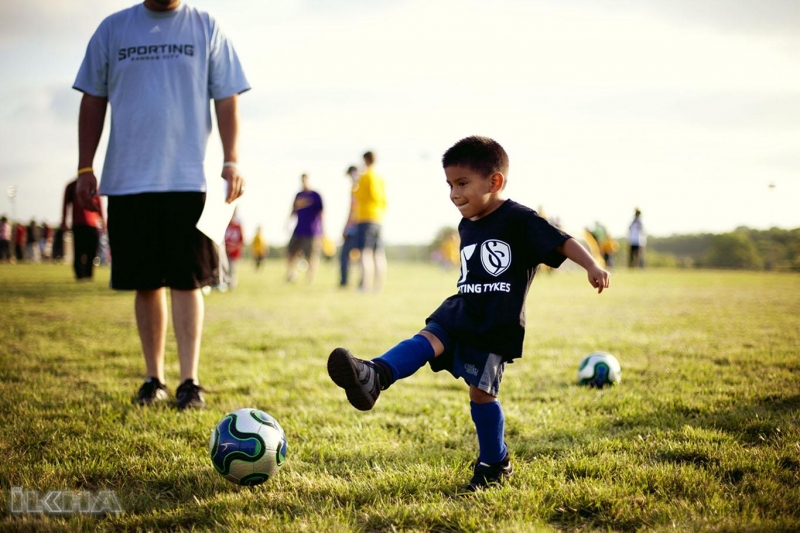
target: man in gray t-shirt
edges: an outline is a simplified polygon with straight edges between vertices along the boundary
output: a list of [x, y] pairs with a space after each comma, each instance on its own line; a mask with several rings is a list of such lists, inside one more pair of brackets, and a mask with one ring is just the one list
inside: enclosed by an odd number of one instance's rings
[[206, 148], [211, 129], [210, 99], [214, 104], [225, 160], [221, 175], [226, 181], [228, 203], [244, 193], [244, 180], [237, 170], [238, 95], [250, 89], [234, 48], [211, 15], [175, 0], [146, 0], [139, 4], [106, 17], [92, 37], [73, 87], [83, 93], [79, 119], [79, 156], [77, 194], [87, 200], [98, 193], [93, 164], [109, 104], [112, 121], [99, 193], [108, 197], [108, 228], [112, 259], [111, 286], [117, 290], [135, 290], [135, 313], [148, 375], [135, 400], [143, 406], [168, 397], [164, 376], [164, 352], [168, 312], [166, 294], [169, 287], [181, 374], [176, 396], [178, 409], [202, 407], [204, 402], [197, 376], [204, 310], [201, 288], [217, 279], [218, 260], [214, 244], [195, 227], [205, 201], [206, 181], [203, 169]]

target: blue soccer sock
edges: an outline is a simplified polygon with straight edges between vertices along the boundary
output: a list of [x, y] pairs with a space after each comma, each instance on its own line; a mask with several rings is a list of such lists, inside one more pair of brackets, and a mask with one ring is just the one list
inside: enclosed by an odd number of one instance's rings
[[479, 443], [479, 461], [489, 464], [501, 462], [505, 457], [508, 451], [504, 441], [504, 415], [499, 402], [495, 401], [490, 403], [480, 404], [470, 402], [472, 419], [475, 425]]
[[392, 375], [390, 382], [386, 384], [387, 387], [396, 381], [410, 376], [423, 366], [434, 357], [435, 353], [428, 339], [420, 334], [416, 334], [413, 338], [405, 340], [401, 342], [381, 356], [372, 360], [377, 363], [382, 363], [389, 367]]

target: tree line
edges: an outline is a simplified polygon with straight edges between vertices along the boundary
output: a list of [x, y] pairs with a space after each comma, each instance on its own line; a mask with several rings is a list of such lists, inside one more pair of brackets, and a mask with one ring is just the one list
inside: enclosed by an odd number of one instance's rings
[[[646, 265], [650, 267], [738, 269], [793, 272], [800, 272], [800, 228], [788, 230], [776, 228], [761, 230], [740, 227], [731, 232], [719, 234], [706, 233], [673, 235], [666, 237], [648, 236], [646, 252]], [[429, 245], [399, 245], [386, 247], [389, 260], [429, 261], [441, 248], [446, 236], [453, 232], [455, 228], [442, 228]], [[616, 253], [615, 262], [618, 269], [627, 265], [628, 244], [625, 238], [619, 240], [619, 249]]]
[[[648, 237], [647, 254], [647, 263], [652, 266], [696, 268], [713, 268], [800, 272], [800, 228], [790, 230], [775, 228], [764, 230], [758, 230], [745, 227], [740, 227], [731, 232], [719, 234], [704, 233], [663, 237]], [[628, 247], [623, 244], [621, 252]]]

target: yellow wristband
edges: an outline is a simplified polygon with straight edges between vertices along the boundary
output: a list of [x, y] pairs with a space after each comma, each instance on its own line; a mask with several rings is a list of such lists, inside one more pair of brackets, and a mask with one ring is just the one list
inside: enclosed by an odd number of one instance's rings
[[86, 173], [93, 173], [93, 168], [91, 167], [83, 167], [85, 168], [81, 168], [77, 171], [77, 175], [80, 175]]

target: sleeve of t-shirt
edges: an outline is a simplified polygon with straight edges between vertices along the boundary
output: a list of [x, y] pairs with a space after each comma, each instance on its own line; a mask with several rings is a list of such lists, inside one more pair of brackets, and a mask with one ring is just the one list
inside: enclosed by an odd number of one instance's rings
[[73, 88], [93, 96], [102, 97], [108, 97], [108, 67], [109, 59], [108, 55], [107, 22], [103, 21], [89, 41], [84, 58], [73, 86]]
[[555, 227], [542, 217], [535, 213], [531, 213], [526, 219], [527, 236], [531, 251], [532, 267], [542, 263], [552, 268], [557, 268], [565, 261], [566, 257], [555, 249], [572, 237]]
[[210, 17], [211, 33], [209, 64], [209, 91], [212, 98], [216, 100], [224, 99], [251, 89], [238, 57], [231, 41], [226, 37], [213, 17]]

